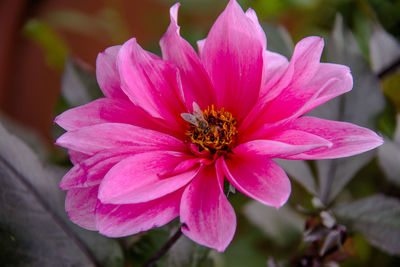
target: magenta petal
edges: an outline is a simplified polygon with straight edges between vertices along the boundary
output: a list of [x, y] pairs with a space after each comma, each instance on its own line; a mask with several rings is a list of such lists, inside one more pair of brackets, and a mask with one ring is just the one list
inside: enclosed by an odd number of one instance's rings
[[263, 79], [259, 97], [257, 102], [253, 108], [243, 121], [240, 126], [240, 131], [245, 131], [248, 127], [252, 125], [259, 115], [268, 104], [270, 100], [274, 98], [281, 93], [281, 88], [276, 87], [274, 86], [281, 78], [287, 68], [288, 64], [289, 64], [287, 58], [277, 53], [272, 52], [268, 51], [264, 51], [263, 58], [264, 58], [264, 62]]
[[[266, 137], [294, 121], [294, 120], [308, 111], [338, 95], [342, 94], [350, 90], [352, 86], [352, 78], [346, 66], [331, 64], [320, 64], [320, 70], [326, 70], [326, 73], [321, 73], [320, 76], [323, 80], [319, 78], [314, 78], [305, 88], [289, 88], [284, 91], [277, 97], [268, 104], [256, 121], [252, 124], [252, 128], [248, 128], [247, 136], [247, 140], [258, 139], [265, 139]], [[247, 126], [249, 124], [246, 119]], [[252, 129], [254, 132], [250, 133]]]
[[123, 205], [103, 204], [99, 202], [96, 211], [96, 226], [100, 233], [109, 237], [121, 237], [131, 235], [157, 227], [165, 225], [179, 215], [179, 210], [180, 202], [183, 190], [179, 190], [156, 200], [138, 204], [127, 204]]
[[97, 230], [96, 226], [95, 215], [95, 210], [97, 202], [97, 198], [98, 186], [92, 186], [94, 187], [72, 189], [67, 192], [65, 203], [65, 209], [69, 216], [70, 220], [82, 227], [89, 230]]
[[200, 107], [205, 108], [210, 105], [215, 103], [215, 93], [208, 76], [196, 53], [190, 44], [179, 35], [180, 28], [177, 24], [177, 16], [180, 3], [176, 3], [170, 10], [171, 22], [166, 34], [161, 39], [160, 44], [163, 56], [164, 59], [176, 64], [180, 71], [182, 82], [184, 98], [187, 110], [191, 110], [193, 102], [196, 102]]
[[262, 155], [255, 155], [243, 154], [234, 153], [236, 154], [225, 161], [222, 157], [217, 161], [220, 167], [224, 172], [227, 178], [232, 184], [237, 189], [248, 196], [266, 205], [278, 208], [282, 206], [288, 199], [291, 191], [291, 187], [289, 179], [284, 171], [273, 161]]
[[201, 53], [201, 59], [211, 79], [217, 94], [217, 107], [223, 107], [234, 115], [236, 119], [240, 121], [250, 110], [258, 99], [261, 84], [263, 68], [263, 46], [252, 22], [244, 13], [236, 1], [231, 0], [224, 11], [219, 17], [213, 26], [208, 35]]
[[131, 124], [147, 128], [154, 128], [154, 122], [148, 114], [141, 109], [133, 105], [130, 102], [120, 99], [101, 98], [87, 104], [66, 111], [55, 118], [55, 123], [56, 123], [67, 131], [77, 130], [83, 127], [109, 122], [124, 123]]
[[307, 107], [303, 109], [301, 115], [326, 102], [327, 101], [332, 99], [351, 90], [353, 86], [353, 79], [349, 67], [344, 65], [325, 63], [321, 63], [314, 78], [307, 84], [307, 87], [312, 88], [324, 88], [319, 93], [317, 97], [313, 101], [308, 103]]
[[313, 134], [306, 133], [302, 131], [289, 130], [278, 134], [274, 136], [269, 140], [256, 140], [248, 142], [241, 144], [233, 149], [234, 153], [245, 154], [254, 154], [266, 156], [270, 158], [285, 158], [289, 156], [309, 151], [317, 148], [326, 147], [331, 147], [332, 143], [325, 139]]
[[198, 167], [170, 177], [163, 177], [162, 174], [172, 172], [178, 164], [189, 157], [183, 153], [177, 152], [162, 152], [158, 151], [138, 154], [130, 157], [122, 161], [109, 171], [101, 183], [98, 197], [102, 203], [121, 204], [131, 204], [145, 202], [161, 197], [177, 190], [187, 184], [198, 172]]
[[372, 131], [366, 128], [360, 127], [350, 123], [325, 120], [313, 117], [301, 117], [294, 122], [291, 128], [297, 130], [302, 131], [316, 135], [330, 141], [333, 145], [329, 148], [319, 148], [311, 151], [288, 157], [290, 159], [325, 159], [345, 157], [361, 153], [375, 148], [379, 146], [383, 143], [383, 139]]
[[298, 87], [303, 86], [311, 80], [315, 75], [318, 69], [322, 52], [324, 46], [324, 42], [322, 38], [316, 36], [312, 36], [303, 39], [297, 43], [291, 59], [287, 69], [284, 75], [280, 80], [275, 86], [283, 89], [288, 86], [293, 87]]
[[92, 155], [100, 151], [108, 149], [115, 149], [129, 147], [135, 148], [136, 153], [149, 151], [160, 150], [185, 151], [186, 147], [183, 142], [169, 135], [159, 132], [131, 125], [118, 123], [105, 123], [92, 126], [88, 126], [77, 130], [65, 133], [57, 139], [56, 144], [60, 146], [90, 155]]
[[253, 26], [258, 38], [261, 43], [264, 50], [267, 48], [267, 39], [265, 33], [258, 20], [257, 14], [256, 13], [253, 9], [249, 8], [246, 12], [245, 14], [249, 19]]
[[167, 62], [155, 55], [142, 49], [137, 43], [135, 39], [133, 38], [123, 44], [118, 55], [117, 63], [121, 78], [122, 88], [132, 102], [145, 110], [154, 117], [166, 120], [172, 128], [181, 126], [179, 122], [181, 121], [179, 114], [186, 111], [180, 99], [181, 90], [177, 78], [177, 69]]
[[265, 51], [264, 58], [265, 64], [264, 62], [265, 74], [265, 81], [264, 81], [261, 89], [259, 102], [265, 105], [269, 101], [277, 96], [281, 92], [281, 88], [274, 86], [281, 78], [287, 68], [289, 63], [286, 57], [274, 52], [269, 51]]
[[60, 188], [64, 190], [79, 187], [87, 187], [97, 185], [99, 185], [101, 181], [105, 176], [110, 169], [119, 162], [124, 159], [135, 153], [135, 149], [131, 149], [127, 148], [118, 149], [117, 151], [109, 150], [102, 151], [89, 158], [78, 163], [72, 168], [71, 168], [63, 178], [60, 184]]
[[90, 156], [90, 155], [70, 149], [69, 148], [68, 152], [70, 159], [70, 160], [74, 165], [78, 164], [83, 161], [89, 158]]
[[[214, 248], [220, 252], [224, 251], [231, 241], [234, 235], [236, 227], [236, 218], [235, 213], [219, 185], [223, 181], [218, 181], [214, 167], [208, 167], [202, 168], [197, 176], [186, 188], [182, 197], [180, 212], [180, 218], [184, 226], [182, 226], [182, 232], [191, 239], [198, 243], [209, 247]], [[219, 179], [223, 179], [223, 175], [219, 175]]]
[[109, 98], [123, 99], [128, 100], [128, 98], [125, 93], [121, 90], [119, 74], [117, 69], [116, 62], [117, 55], [121, 47], [122, 46], [118, 45], [114, 46], [108, 48], [104, 51], [100, 53], [97, 58], [96, 65], [96, 77], [100, 87], [105, 96]]
[[[271, 54], [264, 55], [265, 61], [265, 67], [264, 72], [266, 77], [261, 90], [259, 100], [246, 118], [241, 126], [242, 133], [244, 130], [249, 137], [245, 140], [257, 139], [263, 137], [268, 132], [274, 131], [286, 122], [279, 123], [279, 125], [275, 125], [276, 121], [287, 119], [288, 121], [303, 114], [318, 103], [321, 104], [329, 99], [329, 97], [321, 97], [315, 104], [311, 103], [326, 91], [326, 94], [333, 98], [336, 92], [332, 93], [332, 84], [336, 83], [336, 79], [324, 80], [325, 83], [309, 83], [315, 76], [321, 65], [320, 59], [324, 43], [320, 37], [309, 37], [302, 40], [296, 45], [295, 50], [289, 64], [285, 62], [284, 58]], [[251, 134], [247, 132], [251, 128], [257, 132]], [[270, 71], [268, 71], [269, 59], [271, 62]], [[342, 93], [349, 89], [346, 86]], [[340, 90], [339, 86], [334, 88]]]

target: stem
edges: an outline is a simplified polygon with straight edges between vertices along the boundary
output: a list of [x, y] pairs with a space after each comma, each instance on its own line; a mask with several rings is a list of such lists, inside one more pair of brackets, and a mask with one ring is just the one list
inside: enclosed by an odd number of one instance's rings
[[154, 265], [160, 258], [166, 254], [169, 250], [176, 242], [181, 236], [182, 234], [181, 228], [179, 227], [175, 234], [172, 236], [170, 238], [159, 251], [155, 252], [157, 253], [142, 266], [145, 267], [150, 267]]

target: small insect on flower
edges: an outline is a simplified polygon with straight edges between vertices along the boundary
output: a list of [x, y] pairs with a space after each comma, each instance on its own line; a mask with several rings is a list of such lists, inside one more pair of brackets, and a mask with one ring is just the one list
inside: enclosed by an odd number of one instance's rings
[[153, 54], [140, 47], [134, 37], [121, 45], [110, 47], [98, 55], [96, 66], [97, 80], [105, 97], [65, 112], [54, 120], [67, 131], [56, 141], [57, 145], [67, 148], [74, 166], [62, 179], [60, 188], [67, 191], [65, 207], [71, 220], [86, 229], [95, 230], [108, 237], [120, 237], [134, 234], [164, 225], [179, 216], [183, 234], [201, 244], [221, 251], [225, 250], [233, 238], [236, 228], [236, 215], [224, 191], [225, 180], [242, 193], [264, 204], [278, 208], [285, 204], [291, 192], [290, 179], [273, 159], [326, 159], [351, 156], [374, 148], [382, 144], [382, 139], [372, 131], [349, 123], [325, 120], [304, 115], [310, 110], [335, 97], [351, 90], [353, 82], [349, 68], [344, 65], [320, 63], [324, 43], [322, 38], [313, 36], [301, 40], [296, 46], [290, 61], [286, 57], [267, 50], [267, 39], [253, 9], [244, 12], [235, 0], [230, 0], [226, 8], [212, 27], [206, 39], [198, 42], [198, 53], [180, 36], [177, 21], [179, 3], [170, 8], [171, 23], [160, 42], [162, 57]]
[[[197, 127], [199, 131], [201, 131], [205, 134], [207, 134], [209, 132], [210, 128], [208, 123], [204, 117], [204, 116], [200, 108], [196, 102], [193, 102], [193, 113], [181, 113], [181, 117], [186, 121], [192, 124]], [[215, 126], [213, 127], [217, 127], [219, 126]]]

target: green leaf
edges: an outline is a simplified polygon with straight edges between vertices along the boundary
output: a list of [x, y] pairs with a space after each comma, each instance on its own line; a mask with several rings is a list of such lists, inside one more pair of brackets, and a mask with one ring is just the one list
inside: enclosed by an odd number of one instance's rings
[[68, 57], [66, 62], [62, 79], [62, 94], [68, 103], [73, 106], [77, 106], [85, 104], [97, 98], [104, 97], [99, 87], [93, 71], [89, 66], [82, 62], [72, 58]]
[[340, 205], [333, 210], [337, 217], [338, 221], [345, 224], [364, 235], [367, 240], [373, 245], [385, 251], [390, 254], [400, 255], [400, 202], [398, 199], [387, 197], [383, 195], [375, 195], [370, 197], [364, 198], [353, 202]]
[[40, 20], [35, 19], [31, 19], [24, 25], [23, 30], [24, 33], [44, 50], [47, 63], [52, 67], [57, 70], [62, 70], [68, 50], [67, 46], [62, 39], [49, 25], [44, 22]]
[[107, 266], [116, 266], [122, 264], [122, 253], [118, 244], [113, 240], [105, 238], [96, 233], [83, 230], [73, 224], [67, 217], [64, 207], [64, 199], [65, 195], [58, 187], [59, 178], [63, 176], [66, 170], [50, 166], [44, 165], [30, 148], [17, 138], [5, 130], [0, 123], [0, 198], [0, 233], [2, 237], [0, 241], [0, 261], [7, 266], [57, 266], [61, 263], [68, 266], [79, 265], [94, 266], [100, 264]]

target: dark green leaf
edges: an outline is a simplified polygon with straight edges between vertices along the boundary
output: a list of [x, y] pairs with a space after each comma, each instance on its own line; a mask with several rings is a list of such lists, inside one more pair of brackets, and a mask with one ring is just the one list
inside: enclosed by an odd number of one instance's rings
[[351, 203], [343, 204], [335, 208], [334, 211], [339, 221], [345, 224], [364, 235], [367, 240], [373, 245], [391, 254], [395, 254], [400, 255], [400, 202], [398, 199], [387, 197], [383, 195], [376, 195], [358, 200]]
[[109, 266], [114, 266], [121, 261], [122, 255], [119, 247], [113, 240], [102, 237], [96, 233], [85, 231], [80, 229], [69, 221], [64, 210], [64, 194], [57, 186], [59, 180], [66, 171], [57, 168], [43, 165], [33, 151], [17, 138], [6, 131], [0, 123], [0, 194], [2, 201], [0, 201], [0, 232], [2, 237], [0, 243], [0, 257], [4, 265], [17, 266], [90, 266], [101, 264]]

